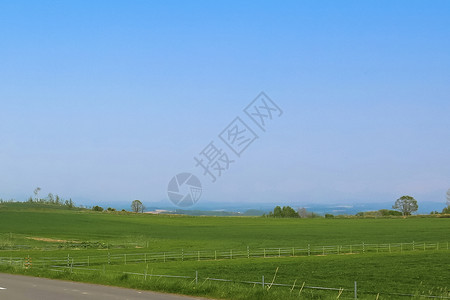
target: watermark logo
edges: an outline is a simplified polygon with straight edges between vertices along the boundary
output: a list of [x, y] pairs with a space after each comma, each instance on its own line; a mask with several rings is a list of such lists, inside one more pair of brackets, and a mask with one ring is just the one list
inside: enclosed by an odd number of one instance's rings
[[[213, 140], [202, 149], [194, 158], [196, 168], [199, 168], [203, 176], [209, 178], [212, 183], [215, 183], [242, 155], [259, 137], [257, 132], [264, 134], [269, 123], [283, 114], [283, 112], [279, 106], [262, 91], [255, 99], [244, 108], [242, 113], [234, 118], [232, 122], [221, 131], [218, 135], [219, 140]], [[202, 187], [199, 179], [191, 173], [181, 173], [172, 178], [169, 183], [168, 190], [169, 199], [177, 206], [182, 207], [188, 207], [193, 205], [199, 200], [202, 193]], [[252, 127], [248, 119], [252, 120], [254, 123]]]
[[207, 175], [211, 177], [212, 182], [214, 182], [222, 175], [222, 171], [228, 170], [231, 163], [235, 162], [234, 160], [230, 160], [228, 154], [221, 149], [217, 148], [213, 141], [205, 147], [199, 154], [199, 157], [193, 157], [196, 162], [196, 167], [200, 167], [204, 170], [203, 175]]
[[169, 183], [167, 191], [170, 200], [176, 205], [180, 207], [189, 207], [193, 205], [200, 199], [202, 192], [202, 186], [200, 180], [194, 175], [190, 173], [180, 173], [172, 178]]
[[238, 117], [236, 117], [219, 135], [219, 137], [239, 158], [243, 152], [258, 138], [257, 134]]

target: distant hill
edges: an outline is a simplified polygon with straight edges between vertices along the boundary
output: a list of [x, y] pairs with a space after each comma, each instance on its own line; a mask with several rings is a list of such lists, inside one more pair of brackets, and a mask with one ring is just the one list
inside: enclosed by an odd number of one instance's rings
[[176, 210], [160, 212], [162, 213], [159, 214], [176, 214], [194, 216], [261, 216], [265, 213], [262, 210], [250, 209], [242, 213], [241, 212], [237, 212], [220, 210], [190, 210], [174, 209]]
[[[273, 208], [278, 205], [283, 206], [288, 205], [295, 209], [304, 207], [309, 211], [321, 215], [329, 214], [338, 215], [354, 215], [359, 212], [376, 211], [382, 209], [392, 209], [393, 202], [365, 203], [331, 203], [329, 204], [319, 203], [235, 203], [230, 202], [224, 203], [219, 202], [199, 203], [191, 209], [177, 209], [168, 201], [149, 204], [148, 211], [161, 209], [169, 211], [172, 213], [190, 215], [200, 215], [223, 216], [235, 215], [258, 216], [273, 211]], [[441, 211], [445, 206], [445, 202], [419, 202], [419, 207], [418, 214], [428, 214], [432, 211]]]

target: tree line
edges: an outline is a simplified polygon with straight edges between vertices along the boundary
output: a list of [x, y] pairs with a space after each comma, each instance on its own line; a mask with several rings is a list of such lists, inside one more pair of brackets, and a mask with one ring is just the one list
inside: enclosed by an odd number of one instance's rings
[[[360, 212], [355, 215], [358, 216], [409, 216], [416, 212], [419, 206], [417, 200], [411, 196], [406, 195], [397, 199], [392, 207], [392, 210], [388, 209], [381, 209], [377, 211], [365, 212]], [[306, 211], [306, 208], [300, 208], [296, 210], [289, 206], [276, 206], [273, 211], [272, 211], [267, 214], [263, 214], [263, 217], [286, 218], [310, 218], [321, 217], [320, 215], [313, 212]], [[435, 211], [430, 214], [450, 214], [450, 189], [449, 189], [446, 196], [448, 201], [446, 201], [447, 207], [444, 208], [441, 213]], [[332, 218], [335, 216], [331, 214], [325, 214], [325, 218]]]
[[[135, 213], [143, 213], [145, 209], [145, 207], [141, 201], [139, 200], [133, 200], [131, 204], [131, 211]], [[93, 206], [92, 209], [94, 211], [101, 212], [106, 211], [110, 212], [114, 212], [117, 210], [114, 208], [109, 207], [105, 210], [103, 207], [96, 205], [97, 206]], [[124, 212], [127, 210], [123, 209], [122, 208], [122, 212]]]
[[[50, 193], [44, 198], [39, 197], [39, 194], [42, 188], [38, 187], [33, 190], [34, 197], [30, 196], [27, 200], [23, 202], [12, 199], [6, 201], [0, 198], [0, 203], [14, 202], [27, 203], [35, 203], [49, 205], [63, 206], [71, 209], [73, 208], [90, 209], [82, 206], [78, 207], [76, 206], [74, 201], [70, 197], [69, 199], [65, 199], [60, 196], [56, 194]], [[133, 200], [131, 204], [131, 211], [137, 213], [144, 213], [145, 207], [140, 200]], [[107, 211], [108, 212], [115, 212], [117, 209], [109, 207], [106, 209], [98, 205], [96, 205], [91, 208], [91, 210], [99, 212]], [[125, 212], [126, 210], [122, 208], [122, 212]]]
[[69, 208], [73, 208], [76, 207], [74, 202], [73, 202], [71, 198], [67, 199], [65, 199], [56, 194], [54, 195], [53, 193], [49, 193], [46, 198], [40, 198], [38, 193], [42, 190], [40, 189], [42, 188], [38, 187], [33, 191], [34, 195], [34, 199], [31, 195], [26, 202], [31, 203], [37, 203], [55, 205], [61, 206], [65, 206]]
[[320, 217], [320, 215], [313, 212], [310, 212], [305, 209], [307, 208], [299, 208], [296, 212], [293, 208], [289, 206], [285, 206], [281, 207], [280, 206], [276, 206], [273, 211], [269, 212], [267, 215], [263, 213], [263, 217], [285, 218], [315, 218]]

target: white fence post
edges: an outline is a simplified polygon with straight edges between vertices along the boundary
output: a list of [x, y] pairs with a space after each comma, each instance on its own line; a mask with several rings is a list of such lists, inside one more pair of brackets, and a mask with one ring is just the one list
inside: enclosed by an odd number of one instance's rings
[[262, 275], [262, 284], [263, 290], [265, 286], [264, 279], [264, 275]]
[[357, 281], [355, 281], [354, 284], [354, 299], [357, 299]]

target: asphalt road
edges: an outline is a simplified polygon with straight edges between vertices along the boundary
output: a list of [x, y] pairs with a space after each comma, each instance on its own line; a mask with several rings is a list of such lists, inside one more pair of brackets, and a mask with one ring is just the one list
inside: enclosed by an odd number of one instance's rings
[[74, 282], [48, 279], [24, 276], [5, 274], [0, 273], [0, 300], [73, 300], [77, 299], [88, 300], [140, 300], [144, 299], [149, 300], [182, 300], [205, 299], [203, 298], [198, 298], [136, 290], [98, 285]]

